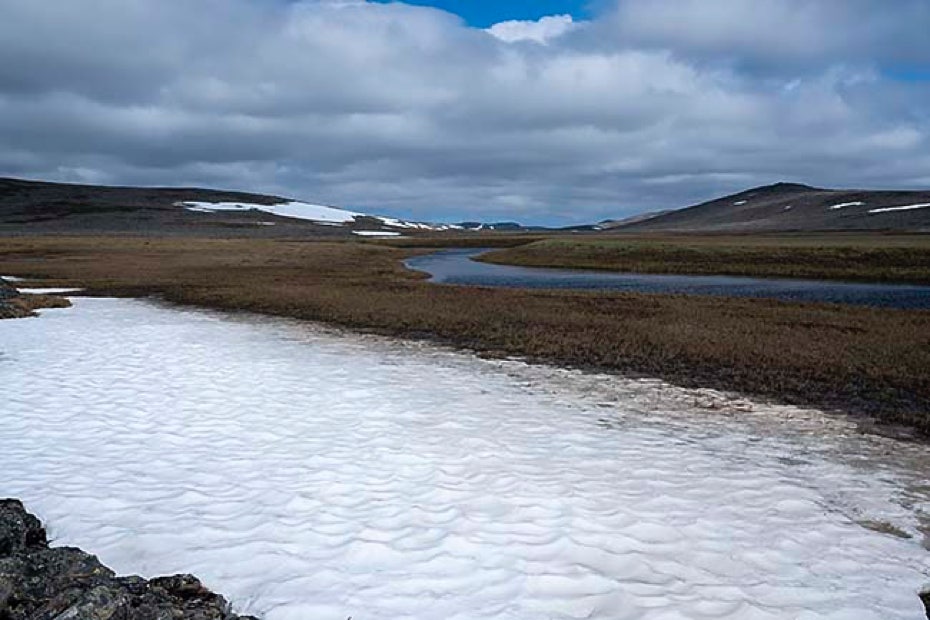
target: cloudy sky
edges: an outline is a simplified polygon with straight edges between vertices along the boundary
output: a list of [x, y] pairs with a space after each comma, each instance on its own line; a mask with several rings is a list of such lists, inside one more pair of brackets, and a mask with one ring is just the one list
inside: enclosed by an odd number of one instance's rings
[[432, 220], [505, 219], [554, 224], [585, 222], [685, 204], [781, 179], [841, 187], [930, 188], [930, 0], [414, 0], [410, 4], [343, 0], [0, 0], [0, 175], [94, 183], [209, 186], [267, 192], [386, 214]]

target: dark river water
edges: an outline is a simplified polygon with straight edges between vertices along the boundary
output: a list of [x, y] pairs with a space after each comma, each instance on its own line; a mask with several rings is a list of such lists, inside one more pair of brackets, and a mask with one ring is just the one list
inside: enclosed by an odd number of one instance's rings
[[826, 302], [889, 308], [930, 309], [930, 286], [858, 283], [833, 281], [714, 276], [667, 275], [632, 273], [614, 273], [583, 270], [524, 267], [489, 264], [470, 260], [489, 249], [451, 249], [409, 259], [405, 263], [408, 268], [428, 273], [436, 283], [501, 287], [565, 289], [769, 298], [789, 301]]

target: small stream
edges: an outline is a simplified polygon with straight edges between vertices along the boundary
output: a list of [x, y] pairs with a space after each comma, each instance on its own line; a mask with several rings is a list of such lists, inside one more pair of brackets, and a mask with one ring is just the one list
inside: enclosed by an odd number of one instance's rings
[[768, 298], [799, 302], [824, 302], [901, 309], [930, 309], [930, 286], [862, 283], [821, 280], [808, 280], [727, 276], [706, 276], [603, 272], [587, 270], [525, 267], [482, 263], [471, 259], [490, 250], [486, 249], [450, 249], [408, 259], [404, 264], [409, 268], [430, 274], [433, 282], [450, 284], [522, 288], [568, 289], [625, 292]]

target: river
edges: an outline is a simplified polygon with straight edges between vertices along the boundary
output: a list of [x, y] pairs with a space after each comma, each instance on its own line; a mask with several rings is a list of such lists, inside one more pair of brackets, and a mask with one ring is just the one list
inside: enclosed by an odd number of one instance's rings
[[451, 249], [406, 259], [405, 264], [408, 268], [428, 273], [435, 283], [483, 286], [589, 290], [627, 292], [770, 298], [786, 301], [838, 303], [879, 307], [913, 309], [930, 309], [930, 286], [768, 278], [757, 278], [730, 276], [700, 276], [671, 274], [616, 273], [574, 269], [556, 269], [502, 265], [478, 262], [471, 258], [490, 250], [486, 249]]

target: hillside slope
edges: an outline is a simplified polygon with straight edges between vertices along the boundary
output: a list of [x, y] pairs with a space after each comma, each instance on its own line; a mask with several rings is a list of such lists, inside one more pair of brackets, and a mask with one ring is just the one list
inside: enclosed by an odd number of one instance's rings
[[410, 232], [446, 230], [457, 227], [412, 222], [355, 212], [328, 206], [296, 201], [278, 196], [196, 188], [149, 188], [82, 185], [0, 178], [0, 233], [46, 233], [121, 232], [143, 234], [190, 234], [223, 236], [231, 234], [246, 234], [250, 236], [313, 235], [336, 236], [396, 236]]
[[780, 183], [749, 190], [689, 207], [669, 212], [643, 221], [633, 222], [614, 228], [617, 232], [709, 232], [738, 233], [809, 231], [846, 231], [881, 230], [930, 232], [930, 191], [831, 190], [790, 183]]

